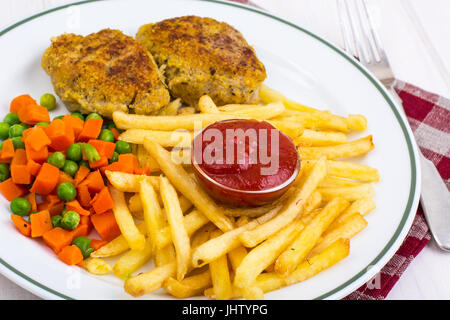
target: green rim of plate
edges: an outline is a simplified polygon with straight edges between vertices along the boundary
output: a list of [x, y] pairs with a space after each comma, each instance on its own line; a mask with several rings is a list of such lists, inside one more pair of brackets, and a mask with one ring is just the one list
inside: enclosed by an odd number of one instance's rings
[[[416, 172], [417, 168], [416, 160], [414, 156], [414, 151], [413, 144], [406, 125], [391, 99], [377, 81], [358, 63], [329, 42], [301, 27], [281, 18], [255, 8], [240, 4], [218, 0], [196, 0], [231, 6], [246, 10], [266, 16], [296, 29], [308, 35], [326, 45], [344, 58], [359, 70], [377, 89], [389, 105], [396, 118], [399, 123], [407, 143], [408, 151], [410, 157], [411, 175], [411, 182], [408, 200], [404, 213], [399, 225], [391, 239], [383, 249], [368, 266], [344, 283], [336, 288], [314, 299], [318, 300], [327, 298], [353, 283], [366, 273], [370, 267], [379, 262], [391, 248], [393, 244], [397, 241], [407, 221], [413, 205], [416, 188], [417, 178]], [[25, 23], [39, 17], [71, 6], [80, 5], [93, 2], [103, 1], [105, 0], [85, 0], [64, 5], [47, 10], [34, 15], [20, 21], [8, 27], [0, 32], [0, 36]], [[74, 298], [67, 296], [48, 287], [29, 277], [10, 265], [0, 257], [0, 263], [14, 273], [36, 286], [63, 299], [74, 300]]]

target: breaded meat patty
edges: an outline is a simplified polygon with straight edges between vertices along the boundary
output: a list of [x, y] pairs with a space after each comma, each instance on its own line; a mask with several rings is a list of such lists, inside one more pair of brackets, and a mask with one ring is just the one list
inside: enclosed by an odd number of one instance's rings
[[96, 112], [110, 118], [113, 111], [126, 111], [131, 108], [136, 114], [152, 114], [170, 101], [169, 93], [161, 79], [158, 69], [151, 55], [141, 43], [117, 30], [105, 29], [87, 36], [71, 34], [64, 34], [52, 39], [52, 43], [42, 56], [42, 67], [50, 75], [55, 91], [71, 111], [79, 110], [84, 113]]
[[254, 101], [261, 83], [266, 77], [265, 67], [258, 59], [252, 47], [246, 42], [241, 33], [226, 23], [217, 21], [213, 19], [194, 16], [186, 16], [164, 20], [160, 22], [141, 26], [135, 38], [145, 44], [159, 66], [164, 68], [165, 81], [172, 95], [180, 98], [187, 104], [196, 105], [200, 97], [205, 94], [209, 94], [217, 106], [232, 103], [244, 103]]

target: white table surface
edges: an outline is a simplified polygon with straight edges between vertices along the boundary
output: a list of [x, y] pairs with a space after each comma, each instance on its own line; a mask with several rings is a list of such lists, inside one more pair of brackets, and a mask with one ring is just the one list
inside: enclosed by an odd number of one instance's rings
[[[450, 98], [450, 43], [447, 38], [450, 33], [450, 0], [368, 0], [369, 10], [379, 29], [378, 31], [393, 70], [397, 78]], [[386, 299], [450, 299], [450, 253], [441, 252], [432, 240], [410, 265]], [[335, 0], [253, 0], [253, 2], [273, 13], [292, 21], [341, 46], [342, 38], [339, 29]], [[68, 0], [1, 0], [0, 5], [0, 30], [13, 23], [38, 12], [74, 1]], [[0, 299], [40, 299], [35, 296], [0, 275]]]

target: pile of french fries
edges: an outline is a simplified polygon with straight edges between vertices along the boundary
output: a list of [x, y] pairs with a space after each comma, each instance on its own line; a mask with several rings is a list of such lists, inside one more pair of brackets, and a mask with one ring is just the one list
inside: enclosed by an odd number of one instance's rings
[[[361, 115], [351, 115], [346, 118], [307, 107], [292, 101], [263, 84], [260, 91], [261, 105], [234, 105], [216, 106], [209, 96], [204, 96], [199, 100], [197, 108], [189, 107], [180, 110], [181, 102], [176, 99], [154, 116], [133, 115], [115, 111], [113, 119], [118, 128], [125, 130], [118, 139], [132, 143], [142, 166], [150, 167], [152, 175], [148, 176], [106, 171], [114, 204], [113, 210], [122, 234], [92, 254], [85, 265], [88, 271], [98, 275], [112, 272], [124, 281], [124, 291], [135, 297], [163, 288], [174, 297], [184, 298], [202, 295], [215, 299], [262, 299], [267, 292], [308, 279], [337, 263], [349, 254], [349, 240], [368, 225], [364, 216], [375, 208], [373, 183], [379, 180], [378, 171], [371, 167], [342, 159], [366, 154], [374, 148], [371, 136], [348, 142], [347, 133], [366, 130], [368, 121]], [[255, 208], [234, 208], [216, 202], [201, 187], [192, 172], [190, 165], [190, 147], [195, 131], [214, 122], [234, 118], [251, 118], [268, 121], [294, 140], [301, 156], [301, 168], [298, 178], [284, 195], [273, 203]], [[112, 267], [107, 261], [109, 257], [119, 257]]]

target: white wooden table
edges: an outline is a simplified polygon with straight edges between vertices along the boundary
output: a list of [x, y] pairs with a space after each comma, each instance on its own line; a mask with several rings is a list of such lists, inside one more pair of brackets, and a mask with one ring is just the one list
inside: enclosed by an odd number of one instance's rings
[[[447, 38], [450, 33], [450, 0], [368, 0], [369, 9], [379, 28], [379, 33], [392, 67], [397, 78], [416, 85], [430, 91], [450, 98], [450, 43]], [[450, 299], [450, 253], [441, 252], [432, 240], [411, 264], [390, 293], [387, 299]], [[271, 12], [300, 25], [340, 46], [343, 40], [339, 31], [335, 0], [253, 0], [253, 2]], [[13, 23], [38, 12], [74, 1], [68, 0], [1, 0], [0, 5], [0, 30]], [[32, 294], [19, 287], [0, 274], [0, 299], [39, 299]]]

